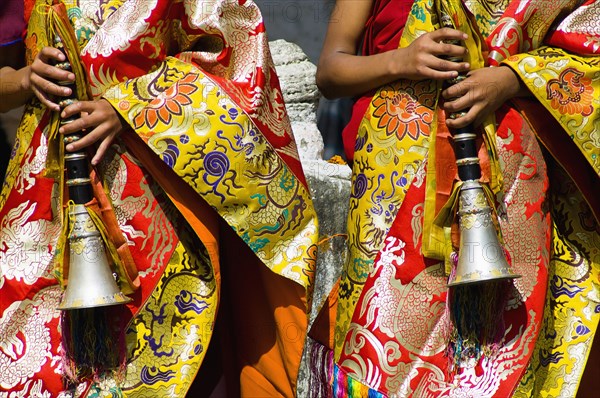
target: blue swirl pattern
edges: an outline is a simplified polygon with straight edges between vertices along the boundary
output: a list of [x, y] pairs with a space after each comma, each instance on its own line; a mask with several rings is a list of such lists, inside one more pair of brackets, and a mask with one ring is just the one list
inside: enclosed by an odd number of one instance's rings
[[194, 294], [189, 291], [181, 290], [180, 294], [176, 295], [175, 300], [175, 305], [179, 310], [183, 314], [189, 311], [192, 311], [200, 315], [204, 310], [208, 308], [208, 304], [203, 300], [198, 299]]
[[[214, 151], [207, 153], [204, 159], [204, 167], [207, 174], [203, 175], [203, 179], [206, 184], [213, 187], [213, 193], [221, 198], [221, 202], [225, 202], [225, 196], [217, 191], [217, 187], [221, 182], [230, 168], [230, 162], [226, 154], [218, 151]], [[209, 181], [209, 177], [215, 177], [214, 181]]]
[[353, 198], [360, 199], [365, 193], [367, 189], [368, 185], [367, 177], [366, 177], [364, 173], [358, 173], [355, 179], [353, 184], [351, 197]]
[[155, 367], [144, 366], [141, 371], [141, 377], [142, 383], [151, 385], [160, 382], [167, 382], [175, 377], [175, 372], [170, 370], [165, 372], [158, 371]]

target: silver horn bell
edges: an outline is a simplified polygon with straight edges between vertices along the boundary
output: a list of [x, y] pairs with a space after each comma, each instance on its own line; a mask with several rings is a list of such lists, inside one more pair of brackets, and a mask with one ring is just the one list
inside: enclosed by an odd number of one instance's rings
[[522, 276], [512, 273], [497, 235], [496, 228], [492, 219], [492, 211], [482, 187], [478, 181], [471, 180], [464, 183], [459, 194], [459, 219], [460, 237], [459, 252], [455, 275], [448, 284], [448, 287], [502, 279], [514, 279]]
[[127, 303], [133, 300], [120, 291], [109, 264], [102, 236], [93, 222], [84, 205], [76, 205], [71, 208], [69, 216], [72, 221], [72, 230], [68, 238], [70, 251], [68, 282], [61, 304], [58, 308], [62, 310], [78, 309], [107, 306]]

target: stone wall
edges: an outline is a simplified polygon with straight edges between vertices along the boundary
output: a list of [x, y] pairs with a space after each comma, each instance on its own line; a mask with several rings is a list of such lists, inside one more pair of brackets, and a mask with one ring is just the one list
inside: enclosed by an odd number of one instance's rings
[[[270, 42], [270, 47], [280, 81], [283, 93], [303, 167], [312, 196], [319, 221], [320, 243], [318, 253], [314, 297], [310, 320], [312, 322], [324, 299], [339, 276], [346, 257], [346, 223], [350, 191], [351, 170], [348, 165], [331, 163], [323, 160], [323, 140], [316, 123], [316, 111], [320, 95], [315, 82], [316, 65], [312, 64], [298, 45], [281, 40]], [[298, 397], [304, 398], [309, 396], [308, 390], [309, 362], [305, 354], [298, 383]]]

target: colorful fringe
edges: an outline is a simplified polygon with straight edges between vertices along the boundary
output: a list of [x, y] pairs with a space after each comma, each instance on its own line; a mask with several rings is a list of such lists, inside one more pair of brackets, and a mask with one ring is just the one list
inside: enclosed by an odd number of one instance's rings
[[310, 359], [309, 398], [385, 398], [385, 395], [365, 385], [359, 381], [347, 375], [334, 363], [333, 354], [333, 350], [310, 338], [308, 343]]
[[369, 387], [347, 375], [335, 363], [333, 371], [333, 396], [336, 398], [385, 398], [386, 395]]
[[333, 377], [333, 350], [308, 337], [308, 343], [310, 360], [309, 391], [309, 397], [322, 398], [333, 398], [333, 392], [331, 386], [331, 384]]

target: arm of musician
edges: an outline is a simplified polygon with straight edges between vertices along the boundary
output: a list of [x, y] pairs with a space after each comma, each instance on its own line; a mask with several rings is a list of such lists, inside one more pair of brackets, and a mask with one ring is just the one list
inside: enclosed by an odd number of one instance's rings
[[24, 82], [29, 71], [25, 66], [24, 46], [22, 42], [18, 42], [7, 45], [0, 46], [0, 113], [4, 113], [22, 105], [32, 97], [33, 93], [29, 90], [24, 90]]
[[29, 67], [20, 68], [16, 70], [8, 66], [0, 69], [0, 113], [4, 113], [25, 104], [33, 95], [32, 91], [25, 88], [25, 82], [29, 73]]
[[372, 1], [338, 0], [329, 24], [317, 71], [317, 85], [325, 97], [332, 98], [355, 96], [402, 78], [415, 80], [428, 79], [437, 79], [442, 80], [456, 77], [459, 72], [467, 72], [470, 66], [464, 62], [453, 62], [442, 59], [442, 56], [462, 57], [466, 50], [460, 46], [444, 43], [444, 41], [465, 39], [464, 33], [457, 30], [445, 28], [422, 35], [407, 47], [369, 56], [356, 55], [365, 24], [371, 12]]
[[504, 66], [477, 69], [469, 72], [465, 80], [448, 88], [441, 93], [446, 101], [443, 105], [443, 109], [449, 113], [459, 112], [468, 108], [466, 115], [456, 119], [448, 119], [446, 123], [448, 127], [454, 129], [464, 127], [471, 124], [478, 127], [486, 116], [494, 112], [504, 103], [512, 98], [531, 96], [529, 91], [511, 68]]
[[73, 115], [79, 114], [82, 116], [72, 122], [61, 127], [59, 131], [62, 134], [71, 134], [85, 129], [87, 132], [82, 138], [66, 146], [66, 151], [73, 152], [92, 145], [97, 145], [96, 151], [91, 161], [91, 165], [97, 165], [105, 154], [117, 135], [121, 133], [128, 125], [106, 99], [101, 99], [93, 101], [80, 101], [66, 107], [61, 114], [61, 118], [67, 118]]

